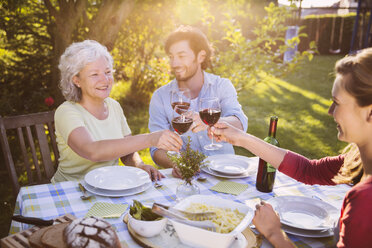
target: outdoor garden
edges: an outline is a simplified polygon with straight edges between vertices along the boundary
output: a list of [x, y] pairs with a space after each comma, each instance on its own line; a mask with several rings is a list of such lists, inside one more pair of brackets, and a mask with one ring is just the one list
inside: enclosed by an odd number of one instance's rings
[[[277, 136], [281, 147], [289, 149], [311, 158], [337, 155], [346, 145], [338, 140], [335, 121], [327, 114], [330, 104], [334, 63], [345, 55], [346, 49], [337, 54], [326, 54], [327, 48], [319, 49], [319, 44], [315, 44], [308, 26], [296, 19], [291, 8], [278, 7], [270, 1], [240, 0], [193, 0], [187, 1], [177, 0], [73, 1], [26, 0], [21, 1], [0, 1], [0, 66], [2, 78], [0, 78], [0, 116], [8, 116], [55, 110], [64, 100], [58, 87], [58, 59], [68, 45], [75, 41], [94, 39], [107, 46], [114, 58], [115, 82], [111, 97], [120, 102], [133, 134], [148, 133], [148, 107], [153, 91], [172, 79], [167, 57], [163, 48], [164, 40], [173, 29], [181, 24], [196, 26], [205, 33], [215, 48], [213, 68], [208, 71], [230, 79], [237, 90], [240, 104], [248, 118], [248, 132], [263, 139], [267, 134], [270, 116], [275, 115], [279, 117]], [[16, 203], [2, 153], [0, 159], [0, 227], [0, 238], [9, 233], [10, 219]], [[288, 25], [300, 25], [299, 35], [285, 42], [285, 33]], [[287, 49], [293, 48], [298, 44], [299, 49], [291, 61], [283, 62], [283, 55]], [[147, 163], [155, 166], [147, 149], [140, 151], [141, 158]], [[353, 15], [349, 15], [345, 27], [344, 35], [350, 35]], [[236, 148], [236, 154], [253, 156], [245, 150]], [[325, 27], [320, 43], [330, 35]], [[330, 25], [332, 17], [326, 16], [323, 22]]]

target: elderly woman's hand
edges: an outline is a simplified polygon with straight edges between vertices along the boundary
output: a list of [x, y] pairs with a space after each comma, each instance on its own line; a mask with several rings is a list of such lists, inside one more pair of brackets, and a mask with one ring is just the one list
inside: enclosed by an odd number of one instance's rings
[[162, 173], [155, 168], [153, 166], [142, 163], [137, 167], [144, 170], [149, 174], [152, 181], [156, 181], [160, 180], [165, 177]]
[[151, 141], [152, 146], [161, 149], [168, 151], [176, 151], [178, 152], [182, 147], [182, 142], [183, 144], [181, 137], [177, 134], [169, 130], [161, 130], [163, 131], [159, 131], [151, 133], [152, 140]]

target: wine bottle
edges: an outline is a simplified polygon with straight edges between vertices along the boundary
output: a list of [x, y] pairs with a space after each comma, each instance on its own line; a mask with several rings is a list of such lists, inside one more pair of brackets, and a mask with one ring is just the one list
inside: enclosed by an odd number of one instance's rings
[[[270, 192], [272, 191], [275, 179], [276, 171], [275, 167], [260, 158], [259, 163], [256, 181], [256, 189], [262, 192]], [[275, 146], [279, 146], [279, 143], [275, 137], [276, 133], [278, 118], [277, 116], [272, 116], [270, 119], [270, 123], [269, 132], [268, 136], [263, 140]]]

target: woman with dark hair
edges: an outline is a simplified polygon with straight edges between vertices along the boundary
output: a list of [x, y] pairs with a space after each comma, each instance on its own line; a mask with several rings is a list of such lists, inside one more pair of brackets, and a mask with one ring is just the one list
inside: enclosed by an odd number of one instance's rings
[[[334, 185], [340, 183], [349, 183], [354, 185], [345, 195], [338, 226], [340, 230], [335, 230], [335, 234], [339, 233], [337, 247], [372, 247], [372, 236], [370, 232], [372, 225], [372, 212], [370, 206], [372, 199], [372, 48], [368, 48], [353, 56], [346, 57], [338, 61], [335, 67], [336, 77], [333, 85], [332, 94], [333, 102], [328, 112], [334, 119], [337, 125], [338, 139], [350, 143], [343, 154], [333, 157], [326, 157], [319, 160], [310, 160], [300, 155], [284, 149], [273, 146], [252, 135], [243, 132], [225, 123], [217, 123], [211, 131], [221, 140], [227, 141], [238, 146], [242, 146], [263, 159], [287, 175], [307, 184]], [[256, 211], [253, 222], [259, 231], [276, 247], [294, 247], [281, 228], [280, 221], [270, 204], [262, 202], [256, 206]]]

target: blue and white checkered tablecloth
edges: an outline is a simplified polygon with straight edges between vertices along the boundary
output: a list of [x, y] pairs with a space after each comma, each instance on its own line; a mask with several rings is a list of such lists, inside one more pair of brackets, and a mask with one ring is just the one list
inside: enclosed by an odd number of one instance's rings
[[[171, 174], [171, 169], [166, 169], [161, 172], [167, 177], [162, 180], [163, 187], [157, 188], [151, 187], [143, 193], [130, 196], [115, 198], [95, 196], [89, 200], [83, 201], [80, 197], [82, 194], [78, 186], [78, 182], [69, 181], [53, 184], [46, 184], [26, 187], [22, 187], [17, 198], [14, 214], [20, 214], [26, 216], [47, 219], [53, 219], [65, 214], [70, 213], [78, 218], [83, 217], [95, 202], [121, 203], [131, 205], [133, 199], [138, 200], [145, 204], [152, 205], [154, 201], [166, 204], [175, 204], [176, 200], [176, 189], [178, 185], [182, 183], [182, 180], [173, 178]], [[255, 186], [256, 174], [252, 173], [249, 177], [241, 179], [228, 179], [218, 178], [205, 173], [207, 180], [203, 182], [195, 181], [200, 189], [200, 194], [213, 194], [223, 198], [237, 201], [248, 204], [253, 210], [255, 205], [260, 199], [267, 200], [275, 196], [292, 195], [305, 196], [319, 198], [329, 203], [339, 209], [341, 208], [343, 198], [349, 187], [345, 185], [331, 186], [311, 186], [300, 183], [277, 171], [275, 184], [273, 192], [269, 193], [263, 193], [256, 190]], [[235, 182], [248, 184], [250, 186], [246, 190], [237, 196], [216, 192], [208, 189], [222, 180], [231, 180]], [[106, 219], [116, 228], [120, 241], [130, 247], [139, 247], [139, 245], [133, 240], [128, 232], [127, 226], [123, 222], [123, 216], [122, 218]], [[308, 238], [292, 235], [288, 235], [298, 247], [326, 247], [332, 242], [332, 238]], [[32, 226], [13, 221], [10, 228], [10, 234], [24, 230]], [[265, 240], [262, 247], [270, 247]]]

